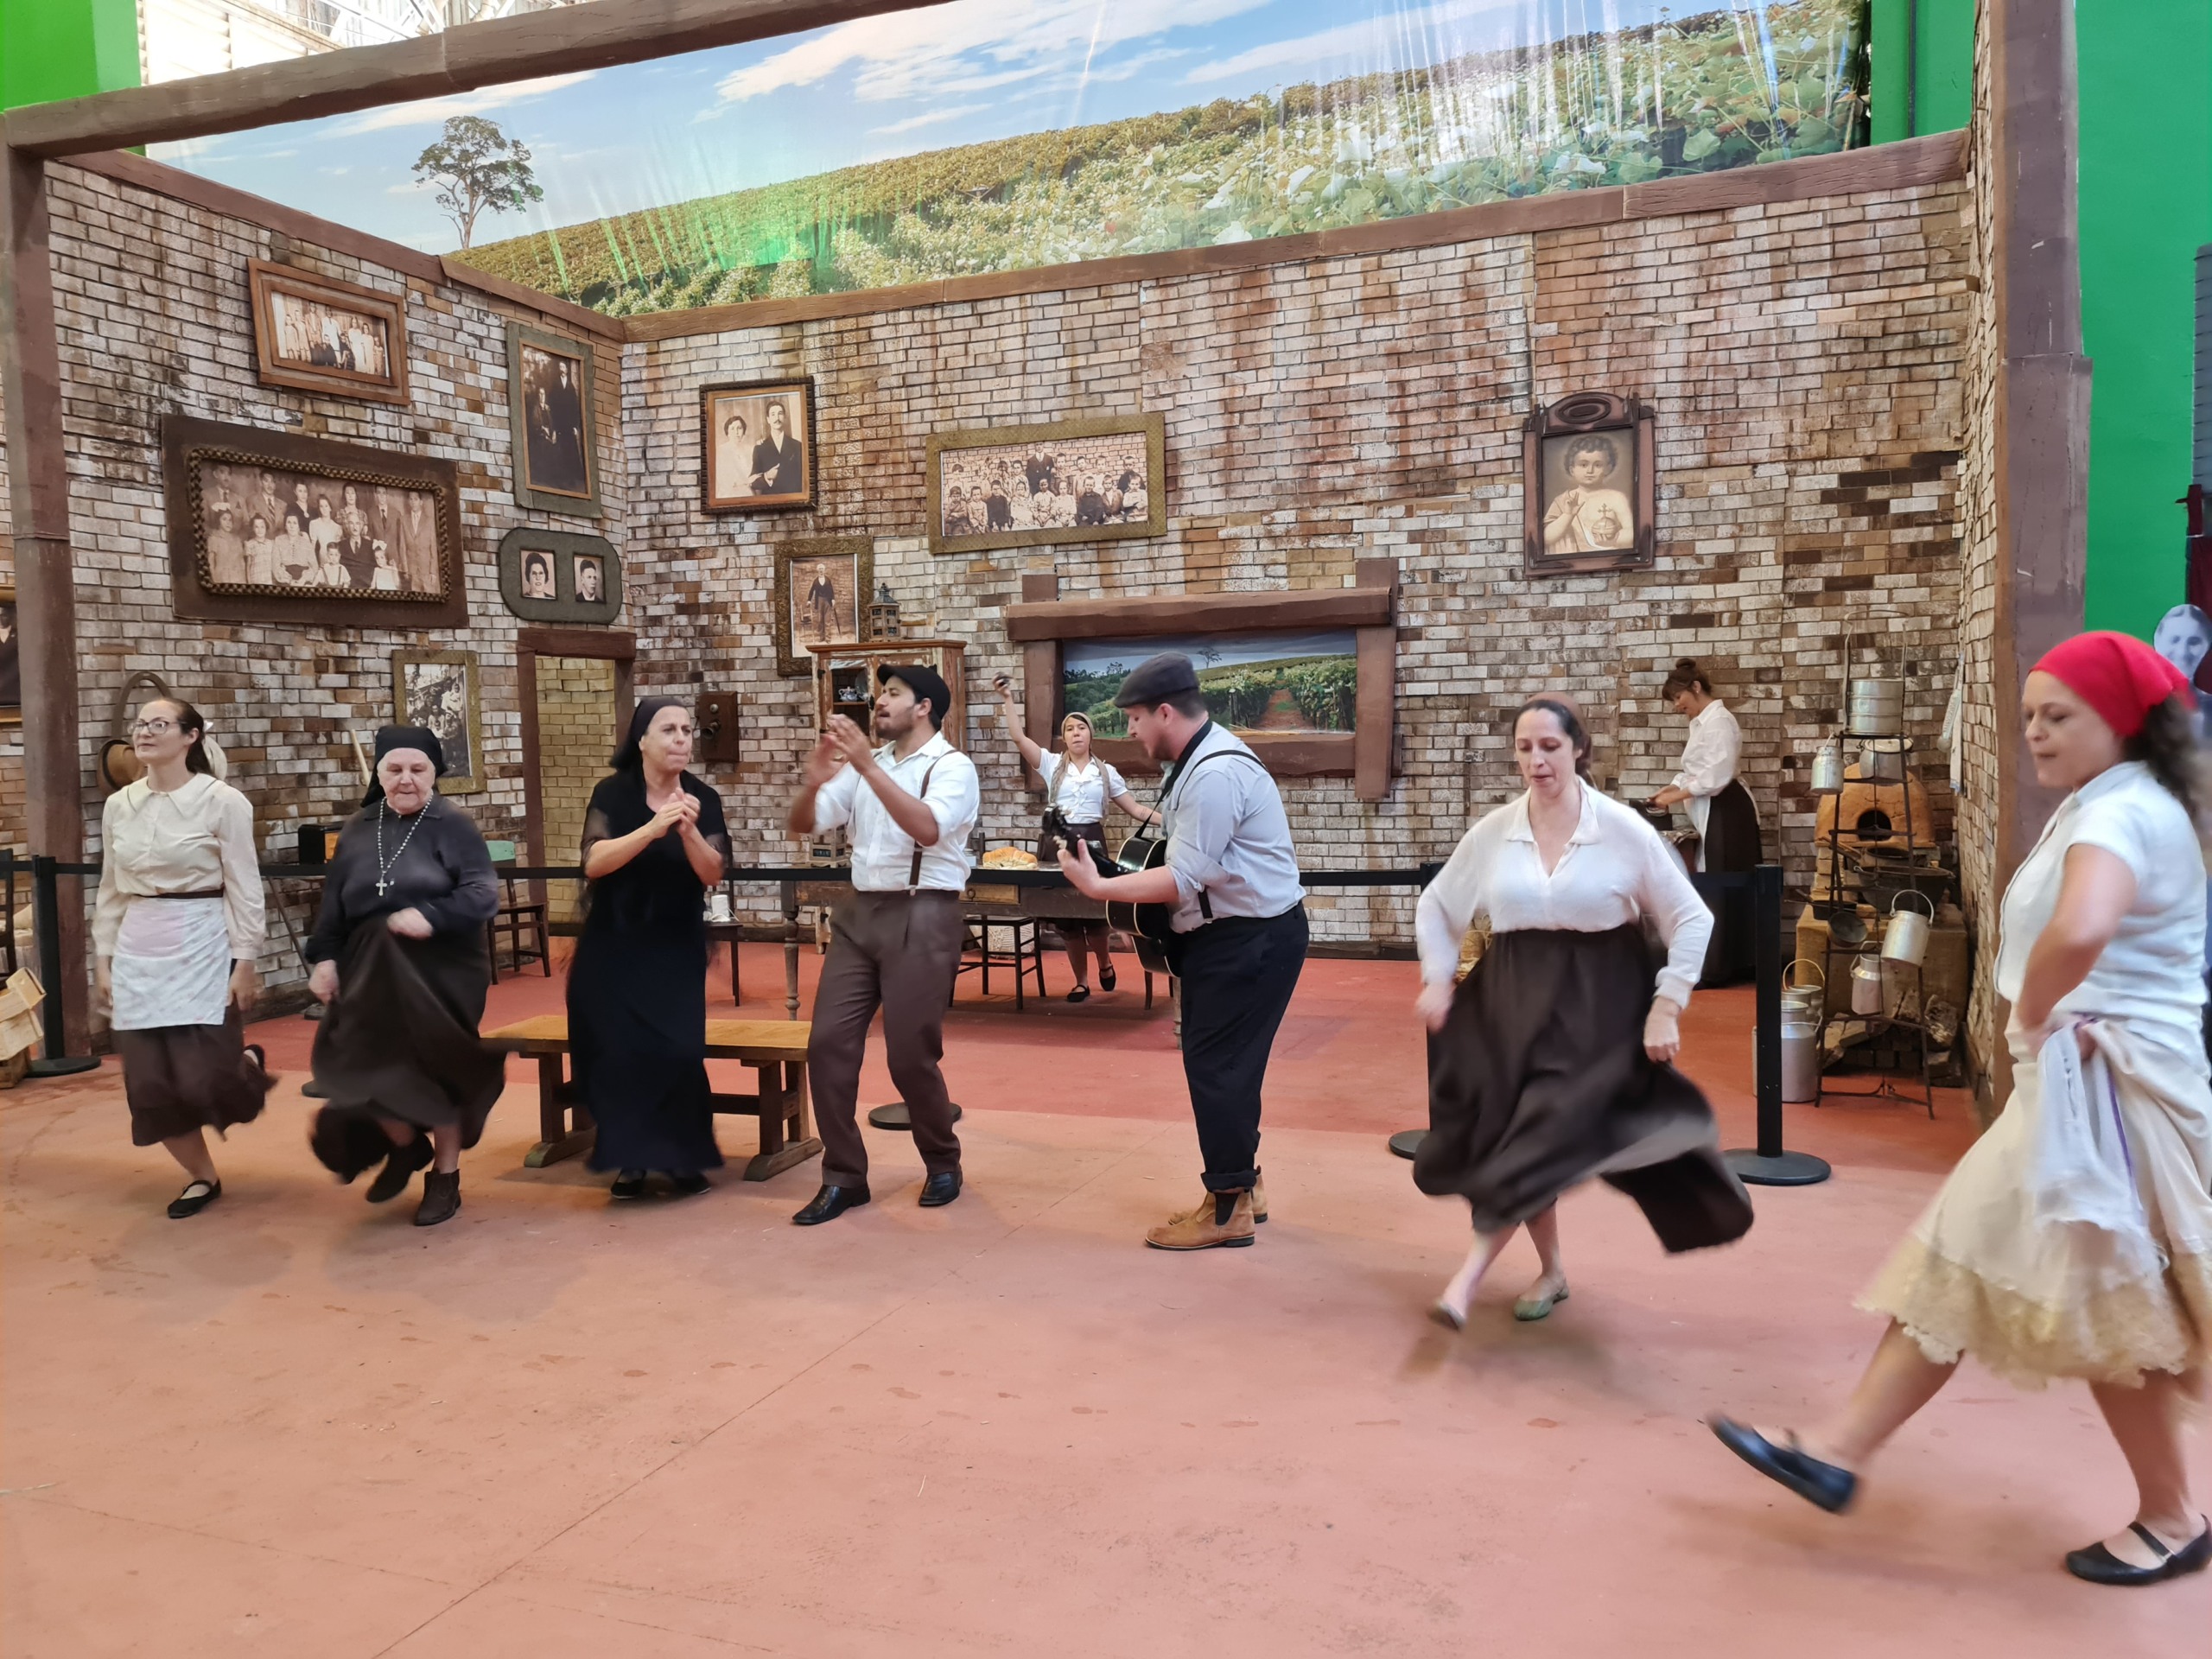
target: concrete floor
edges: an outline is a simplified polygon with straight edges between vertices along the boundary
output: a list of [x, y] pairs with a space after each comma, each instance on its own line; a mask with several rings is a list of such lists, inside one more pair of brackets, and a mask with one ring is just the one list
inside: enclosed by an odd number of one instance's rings
[[[1918, 1655], [2198, 1655], [2212, 1623], [2212, 1578], [2133, 1595], [2076, 1585], [2057, 1557], [2126, 1518], [2130, 1488], [2082, 1389], [2021, 1395], [1970, 1370], [1903, 1438], [1853, 1517], [1831, 1520], [1756, 1479], [1700, 1427], [1711, 1408], [1797, 1420], [1847, 1385], [1877, 1332], [1849, 1301], [1969, 1137], [1962, 1102], [1791, 1109], [1792, 1141], [1837, 1161], [1827, 1185], [1759, 1194], [1760, 1223], [1738, 1248], [1670, 1262], [1617, 1195], [1579, 1192], [1564, 1210], [1573, 1300], [1546, 1325], [1516, 1327], [1505, 1306], [1534, 1265], [1520, 1243], [1457, 1338], [1421, 1316], [1465, 1243], [1464, 1211], [1418, 1196], [1380, 1138], [1423, 1112], [1410, 963], [1314, 962], [1277, 1049], [1265, 1158], [1274, 1216], [1255, 1249], [1177, 1257], [1141, 1249], [1142, 1229], [1196, 1193], [1194, 1147], [1166, 1019], [1138, 1016], [1131, 991], [1080, 1007], [964, 1007], [948, 1034], [971, 1185], [956, 1206], [922, 1212], [912, 1143], [876, 1135], [875, 1205], [817, 1230], [787, 1225], [817, 1181], [813, 1166], [689, 1201], [613, 1208], [579, 1163], [525, 1172], [534, 1075], [522, 1065], [465, 1172], [462, 1216], [435, 1231], [332, 1185], [303, 1148], [305, 1021], [263, 1027], [286, 1079], [264, 1117], [219, 1149], [226, 1196], [189, 1223], [161, 1214], [181, 1179], [158, 1150], [130, 1147], [116, 1071], [0, 1094], [4, 1574], [0, 1648], [11, 1656], [785, 1656], [1529, 1654]], [[1700, 998], [1690, 1058], [1740, 1144], [1750, 1138], [1748, 993]], [[747, 950], [748, 1013], [781, 1012], [775, 955]], [[495, 1020], [557, 1006], [558, 981], [499, 987]]]

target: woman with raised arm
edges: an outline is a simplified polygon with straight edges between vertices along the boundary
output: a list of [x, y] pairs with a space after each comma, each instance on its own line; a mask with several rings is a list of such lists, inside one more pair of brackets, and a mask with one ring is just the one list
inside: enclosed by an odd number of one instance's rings
[[1847, 1509], [1870, 1459], [1949, 1379], [1964, 1354], [2025, 1387], [2063, 1377], [2085, 1380], [2134, 1478], [2139, 1503], [2128, 1526], [2065, 1557], [2069, 1572], [2100, 1585], [2145, 1585], [2212, 1566], [2212, 1530], [2191, 1498], [2183, 1437], [2212, 1360], [2212, 1089], [2200, 1037], [2207, 884], [2202, 843], [2209, 801], [2185, 676], [2142, 642], [2115, 633], [2088, 633], [2054, 647], [2026, 677], [2021, 704], [2026, 745], [2039, 785], [2067, 792], [2003, 897], [1995, 988], [2012, 1010], [2005, 1036], [2014, 1062], [2012, 1095], [1877, 1277], [1861, 1305], [1891, 1320], [1855, 1391], [1841, 1408], [1801, 1436], [1713, 1418], [1713, 1432], [1745, 1461], [1825, 1510]]
[[[1541, 1319], [1568, 1296], [1554, 1205], [1568, 1188], [1599, 1175], [1637, 1201], [1669, 1252], [1721, 1244], [1743, 1236], [1753, 1219], [1747, 1195], [1719, 1156], [1714, 1118], [1700, 1090], [1670, 1065], [1680, 1049], [1679, 1020], [1704, 957], [1712, 920], [1673, 852], [1638, 813], [1600, 794], [1586, 779], [1589, 743], [1577, 713], [1563, 697], [1536, 696], [1523, 705], [1512, 725], [1515, 761], [1527, 791], [1477, 822], [1418, 903], [1415, 925], [1424, 984], [1416, 1006], [1431, 1033], [1431, 1127], [1415, 1156], [1414, 1179], [1423, 1192], [1462, 1194], [1470, 1203], [1477, 1242], [1432, 1310], [1440, 1323], [1462, 1329], [1475, 1288], [1505, 1244], [1525, 1225], [1540, 1256], [1541, 1274], [1513, 1305], [1516, 1319]], [[1464, 936], [1478, 912], [1490, 917], [1491, 942], [1465, 981], [1454, 985]], [[1645, 940], [1645, 918], [1655, 924], [1667, 957], [1655, 964]]]
[[702, 914], [705, 894], [722, 882], [729, 845], [717, 791], [687, 771], [693, 751], [693, 721], [687, 705], [670, 698], [649, 698], [639, 703], [610, 775], [595, 787], [588, 809], [582, 851], [588, 881], [586, 918], [568, 981], [568, 1009], [577, 1084], [598, 1126], [590, 1166], [616, 1172], [611, 1196], [627, 1199], [645, 1194], [648, 1172], [661, 1172], [678, 1197], [707, 1191], [705, 1171], [720, 1166], [705, 1062], [705, 976], [710, 944]]

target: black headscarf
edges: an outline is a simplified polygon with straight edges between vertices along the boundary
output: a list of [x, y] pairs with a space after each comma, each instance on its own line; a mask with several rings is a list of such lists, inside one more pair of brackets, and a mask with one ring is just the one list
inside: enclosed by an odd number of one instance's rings
[[375, 804], [385, 798], [385, 791], [375, 770], [385, 755], [397, 749], [419, 750], [430, 760], [435, 776], [442, 777], [447, 770], [441, 741], [435, 733], [423, 727], [390, 725], [378, 728], [374, 743], [372, 778], [362, 803], [364, 808]]
[[639, 703], [623, 743], [613, 757], [610, 765], [618, 772], [642, 772], [641, 741], [658, 712], [668, 708], [688, 709], [689, 705], [680, 699], [670, 697], [647, 697]]

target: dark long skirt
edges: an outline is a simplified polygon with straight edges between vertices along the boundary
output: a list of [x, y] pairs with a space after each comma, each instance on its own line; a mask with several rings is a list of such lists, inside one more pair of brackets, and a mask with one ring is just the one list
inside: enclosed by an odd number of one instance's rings
[[[1710, 896], [1715, 919], [1700, 983], [1708, 987], [1733, 985], [1752, 980], [1756, 972], [1756, 909], [1754, 893], [1746, 887]], [[1703, 843], [1703, 867], [1708, 873], [1742, 873], [1757, 868], [1762, 855], [1761, 831], [1754, 804], [1740, 781], [1733, 781], [1711, 798]]]
[[706, 936], [664, 931], [645, 933], [588, 925], [572, 962], [566, 994], [576, 1083], [598, 1126], [589, 1164], [594, 1170], [649, 1170], [691, 1174], [723, 1165], [715, 1140], [705, 1062]]
[[491, 976], [484, 935], [478, 930], [420, 941], [398, 938], [379, 914], [355, 926], [338, 957], [339, 995], [326, 1009], [312, 1047], [315, 1080], [327, 1095], [314, 1141], [319, 1156], [342, 1176], [350, 1174], [325, 1148], [373, 1138], [353, 1131], [356, 1122], [379, 1114], [427, 1128], [460, 1128], [463, 1147], [474, 1146], [504, 1086], [504, 1056], [482, 1046], [478, 1032]]
[[148, 1146], [204, 1128], [223, 1134], [230, 1126], [256, 1120], [274, 1083], [245, 1054], [242, 1019], [233, 1006], [221, 1024], [167, 1027], [112, 1033], [122, 1063], [134, 1145]]
[[1700, 1090], [1671, 1065], [1653, 1064], [1643, 1052], [1643, 1027], [1653, 999], [1656, 966], [1639, 925], [1599, 933], [1525, 930], [1498, 934], [1458, 991], [1446, 1022], [1430, 1046], [1431, 1127], [1415, 1157], [1414, 1180], [1423, 1192], [1466, 1196], [1478, 1231], [1499, 1231], [1531, 1219], [1578, 1183], [1599, 1176], [1634, 1198], [1669, 1252], [1726, 1243], [1747, 1232], [1753, 1217], [1746, 1192], [1720, 1159], [1713, 1116]]
[[[1052, 927], [1066, 940], [1092, 943], [1103, 947], [1109, 926], [1103, 918], [1053, 918]], [[1108, 876], [1116, 873], [1114, 859], [1108, 848], [1103, 823], [1070, 824], [1088, 847], [1095, 866]], [[1058, 868], [1058, 838], [1048, 830], [1040, 830], [1035, 850], [1039, 869], [1052, 870]]]

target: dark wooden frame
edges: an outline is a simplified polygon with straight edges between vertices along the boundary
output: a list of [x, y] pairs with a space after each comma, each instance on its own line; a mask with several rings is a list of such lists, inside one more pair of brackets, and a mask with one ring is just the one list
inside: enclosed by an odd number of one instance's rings
[[[1656, 422], [1653, 409], [1637, 397], [1582, 391], [1534, 410], [1523, 426], [1524, 575], [1538, 577], [1649, 568], [1656, 561]], [[1622, 434], [1630, 439], [1635, 469], [1632, 498], [1637, 520], [1636, 537], [1630, 548], [1568, 556], [1551, 556], [1545, 551], [1543, 534], [1542, 450], [1548, 439], [1585, 434]]]
[[[465, 626], [467, 619], [456, 467], [451, 461], [373, 449], [309, 436], [169, 414], [161, 423], [174, 613], [180, 619], [292, 622], [349, 627], [444, 628]], [[271, 592], [210, 584], [204, 580], [205, 519], [200, 505], [197, 461], [203, 458], [309, 472], [334, 481], [432, 492], [437, 499], [437, 535], [442, 593], [418, 597], [359, 589], [310, 588]]]
[[802, 538], [775, 545], [771, 551], [773, 561], [772, 602], [775, 608], [772, 621], [778, 676], [786, 678], [808, 677], [812, 672], [810, 659], [798, 658], [791, 625], [791, 565], [795, 559], [854, 556], [856, 560], [856, 635], [866, 617], [866, 607], [874, 587], [873, 539], [862, 537]]
[[[532, 862], [542, 866], [550, 862], [544, 843], [543, 805], [539, 784], [540, 761], [537, 665], [539, 657], [565, 657], [610, 660], [615, 664], [616, 736], [627, 727], [634, 705], [635, 636], [633, 632], [527, 626], [517, 631], [517, 648], [521, 750], [523, 757], [525, 842]], [[531, 882], [533, 899], [544, 899], [543, 881]]]
[[[510, 320], [507, 326], [508, 392], [514, 498], [521, 505], [541, 511], [589, 518], [603, 518], [601, 494], [602, 472], [598, 449], [595, 353], [587, 342]], [[524, 399], [523, 352], [525, 346], [579, 362], [582, 376], [581, 401], [588, 489], [582, 496], [539, 488], [531, 479], [528, 469], [527, 418]]]
[[[1059, 601], [1055, 575], [1025, 575], [1022, 601], [1004, 611], [1008, 638], [1023, 647], [1025, 725], [1032, 739], [1050, 748], [1062, 715], [1062, 647], [1068, 639], [1350, 627], [1355, 633], [1357, 673], [1354, 733], [1276, 736], [1259, 732], [1244, 739], [1276, 777], [1352, 776], [1360, 800], [1384, 799], [1395, 769], [1395, 622], [1399, 568], [1394, 558], [1358, 559], [1353, 587], [1259, 594], [1245, 593]], [[1156, 773], [1160, 769], [1132, 739], [1098, 739], [1094, 751], [1124, 772]]]
[[[257, 374], [262, 384], [331, 395], [405, 404], [410, 402], [405, 295], [385, 292], [264, 260], [251, 259], [247, 267]], [[381, 377], [333, 367], [294, 366], [276, 356], [276, 333], [268, 302], [278, 291], [313, 302], [346, 307], [378, 317], [387, 328], [386, 351], [392, 373]]]
[[[10, 643], [16, 649], [18, 673], [18, 695], [20, 699], [22, 656], [20, 615], [16, 613], [16, 591], [14, 583], [0, 584], [0, 604], [10, 611], [13, 628]], [[20, 727], [22, 721], [22, 706], [20, 701], [14, 704], [0, 704], [0, 728]]]
[[[941, 556], [1003, 549], [1090, 543], [1160, 536], [1166, 529], [1165, 416], [1154, 412], [1086, 418], [1070, 422], [989, 429], [969, 429], [931, 434], [926, 440], [925, 518], [931, 553]], [[942, 534], [941, 460], [945, 452], [982, 448], [1013, 448], [1088, 437], [1140, 433], [1146, 438], [1148, 518], [1142, 523], [994, 532], [949, 537]]]
[[[701, 387], [700, 423], [700, 480], [702, 511], [709, 514], [741, 514], [813, 510], [818, 503], [820, 468], [819, 430], [813, 376], [798, 376], [746, 382], [715, 383]], [[718, 497], [715, 494], [712, 459], [715, 448], [712, 410], [715, 396], [732, 393], [756, 397], [783, 395], [798, 397], [804, 409], [805, 491], [772, 497]]]
[[[496, 554], [501, 599], [512, 613], [527, 621], [558, 625], [609, 625], [619, 618], [625, 598], [621, 555], [604, 536], [519, 525], [503, 537]], [[522, 592], [521, 563], [525, 551], [543, 551], [554, 556], [555, 599], [543, 600], [528, 597]], [[574, 559], [580, 555], [601, 558], [605, 568], [603, 598], [598, 603], [582, 601], [574, 593]]]
[[468, 671], [468, 721], [472, 767], [466, 774], [449, 772], [438, 779], [438, 791], [448, 796], [481, 793], [489, 788], [481, 720], [481, 657], [474, 651], [400, 647], [391, 652], [395, 724], [409, 724], [404, 670], [409, 664], [464, 664]]

